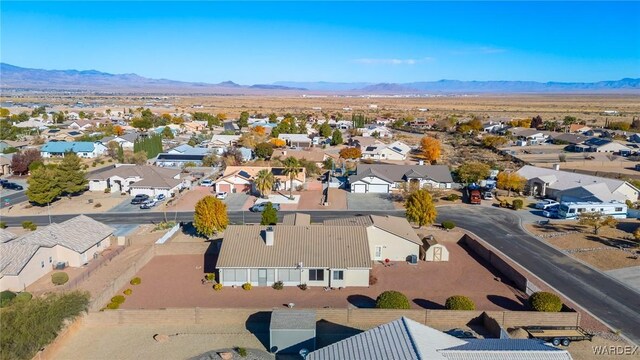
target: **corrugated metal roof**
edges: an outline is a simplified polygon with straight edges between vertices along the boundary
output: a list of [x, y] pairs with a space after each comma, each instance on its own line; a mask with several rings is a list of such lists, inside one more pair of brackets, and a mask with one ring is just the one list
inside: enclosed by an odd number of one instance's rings
[[296, 213], [292, 214], [288, 214], [284, 215], [282, 223], [284, 225], [309, 226], [311, 222], [311, 217], [309, 214], [299, 213]]
[[42, 152], [57, 153], [75, 152], [73, 153], [81, 152], [93, 152], [96, 145], [92, 142], [47, 142], [41, 149]]
[[476, 352], [468, 351], [454, 351], [450, 352], [445, 350], [441, 352], [445, 360], [572, 360], [571, 355], [565, 351], [554, 352], [540, 351], [525, 351], [521, 352], [505, 351], [480, 351]]
[[544, 341], [536, 339], [469, 339], [466, 344], [463, 344], [455, 347], [449, 348], [445, 351], [552, 351], [557, 352], [562, 350], [549, 345], [546, 345]]
[[330, 268], [371, 268], [371, 263], [366, 228], [362, 227], [334, 226], [300, 226], [278, 225], [274, 226], [274, 242], [273, 246], [266, 246], [264, 238], [265, 226], [245, 226], [229, 226], [224, 232], [221, 250], [217, 264], [217, 268], [294, 267], [301, 262], [305, 268], [315, 267]]
[[338, 226], [361, 226], [366, 227], [373, 226], [420, 245], [422, 245], [422, 242], [409, 222], [405, 218], [389, 216], [369, 215], [365, 216], [359, 216], [347, 218], [341, 218], [323, 221], [325, 225]]
[[316, 312], [313, 310], [274, 310], [271, 315], [270, 328], [272, 330], [286, 330], [290, 329], [303, 330], [316, 330]]
[[17, 236], [17, 235], [11, 232], [4, 229], [0, 229], [0, 243], [3, 243], [16, 238]]
[[440, 183], [452, 183], [453, 181], [449, 168], [445, 165], [401, 165], [379, 164], [358, 164], [356, 174], [349, 177], [349, 182], [354, 183], [371, 173], [366, 171], [370, 169], [384, 177], [384, 179], [396, 182], [407, 181], [405, 174], [411, 170], [418, 174], [421, 174], [423, 178], [427, 178]]

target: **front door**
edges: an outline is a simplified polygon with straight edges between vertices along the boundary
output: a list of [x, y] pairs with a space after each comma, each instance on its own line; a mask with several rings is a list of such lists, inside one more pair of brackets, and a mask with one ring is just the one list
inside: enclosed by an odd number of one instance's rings
[[266, 286], [267, 284], [267, 270], [265, 269], [258, 269], [258, 286]]
[[436, 247], [435, 249], [434, 247], [434, 256], [433, 260], [436, 261], [441, 261], [442, 259], [442, 249], [440, 247]]
[[382, 260], [382, 246], [375, 246], [374, 256], [374, 260]]

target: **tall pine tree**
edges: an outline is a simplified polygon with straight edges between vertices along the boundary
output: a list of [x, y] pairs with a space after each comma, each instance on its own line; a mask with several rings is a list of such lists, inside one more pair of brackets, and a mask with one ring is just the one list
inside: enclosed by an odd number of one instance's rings
[[88, 183], [85, 172], [81, 168], [80, 158], [75, 153], [66, 153], [62, 161], [56, 169], [56, 176], [60, 189], [61, 194], [65, 194], [69, 195], [76, 194], [86, 189]]
[[60, 195], [60, 187], [56, 180], [57, 169], [50, 167], [41, 166], [33, 170], [30, 177], [27, 181], [28, 187], [26, 194], [29, 200], [30, 201], [39, 205], [45, 205], [51, 203], [56, 197]]

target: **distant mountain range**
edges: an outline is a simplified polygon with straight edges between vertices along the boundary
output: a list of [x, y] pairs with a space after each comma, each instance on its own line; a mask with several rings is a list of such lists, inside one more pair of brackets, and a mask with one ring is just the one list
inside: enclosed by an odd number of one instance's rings
[[281, 81], [269, 84], [242, 85], [229, 81], [213, 84], [198, 82], [187, 82], [164, 79], [152, 79], [133, 74], [113, 74], [92, 70], [49, 70], [24, 68], [0, 62], [0, 89], [48, 90], [143, 93], [184, 93], [229, 94], [294, 93], [309, 93], [380, 94], [424, 94], [501, 93], [640, 93], [640, 78], [626, 78], [619, 80], [588, 83], [578, 83], [518, 81], [471, 81], [443, 80], [427, 82], [396, 83], [334, 82], [293, 82]]

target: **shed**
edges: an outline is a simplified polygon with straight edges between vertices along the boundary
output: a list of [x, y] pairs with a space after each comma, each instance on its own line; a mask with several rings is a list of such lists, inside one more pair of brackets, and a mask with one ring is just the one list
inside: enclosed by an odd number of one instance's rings
[[429, 235], [423, 239], [423, 250], [424, 248], [423, 260], [428, 261], [449, 261], [449, 252], [447, 248], [443, 245], [437, 242], [433, 235]]
[[273, 310], [270, 323], [270, 351], [273, 353], [285, 353], [298, 354], [301, 349], [307, 349], [309, 352], [315, 350], [316, 324], [316, 314], [314, 310]]

